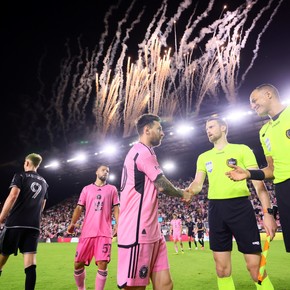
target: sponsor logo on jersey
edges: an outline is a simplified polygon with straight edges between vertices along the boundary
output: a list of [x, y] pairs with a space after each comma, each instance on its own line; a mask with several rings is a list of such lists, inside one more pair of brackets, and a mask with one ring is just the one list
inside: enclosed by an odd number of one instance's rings
[[139, 271], [139, 276], [141, 279], [145, 279], [147, 277], [148, 273], [148, 267], [144, 265], [144, 266], [141, 267]]

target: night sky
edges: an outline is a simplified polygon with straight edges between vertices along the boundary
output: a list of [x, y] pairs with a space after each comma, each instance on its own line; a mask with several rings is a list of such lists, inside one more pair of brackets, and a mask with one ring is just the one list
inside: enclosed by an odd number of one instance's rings
[[[0, 109], [1, 117], [0, 190], [0, 201], [7, 194], [10, 181], [14, 172], [22, 169], [22, 162], [25, 155], [34, 151], [42, 153], [48, 157], [50, 150], [57, 153], [67, 149], [60, 138], [51, 148], [44, 138], [35, 140], [30, 132], [30, 139], [23, 142], [23, 136], [28, 129], [31, 133], [31, 123], [38, 130], [45, 130], [45, 120], [37, 117], [44, 112], [42, 107], [32, 105], [39, 96], [44, 84], [45, 90], [44, 99], [50, 98], [50, 90], [60, 71], [60, 65], [66, 54], [65, 42], [69, 44], [72, 54], [78, 54], [78, 38], [82, 47], [92, 51], [99, 43], [101, 34], [104, 30], [104, 17], [110, 6], [118, 2], [112, 0], [100, 1], [96, 0], [79, 2], [69, 1], [23, 1], [16, 4], [12, 1], [4, 1], [1, 5], [0, 30], [1, 36], [1, 105]], [[282, 97], [287, 98], [290, 94], [290, 21], [289, 17], [290, 1], [284, 0], [269, 26], [262, 36], [258, 52], [258, 56], [238, 92], [238, 101], [247, 104], [249, 95], [253, 88], [263, 83], [271, 83], [277, 87]], [[95, 178], [93, 169], [91, 174], [87, 174], [86, 179], [72, 180], [63, 176], [61, 178], [51, 173], [47, 175], [50, 185], [50, 189], [53, 203], [71, 194], [78, 194], [81, 187]], [[132, 14], [137, 16], [137, 13], [146, 2], [147, 6], [141, 22], [133, 31], [128, 42], [128, 55], [135, 57], [138, 45], [142, 40], [142, 28], [150, 20], [162, 1], [145, 1], [137, 0]], [[116, 17], [124, 14], [130, 1], [121, 1], [120, 7], [109, 20], [109, 39], [113, 39], [116, 34]], [[249, 60], [258, 34], [253, 31], [248, 40], [249, 46], [241, 56], [241, 69]], [[225, 2], [216, 1], [213, 15], [219, 15]], [[257, 31], [263, 30], [262, 24], [257, 24]], [[46, 177], [47, 172], [41, 168], [40, 173]], [[26, 120], [38, 120], [33, 123]], [[234, 1], [240, 4], [244, 1]], [[272, 1], [277, 4], [279, 0]], [[85, 136], [79, 136], [80, 140]]]

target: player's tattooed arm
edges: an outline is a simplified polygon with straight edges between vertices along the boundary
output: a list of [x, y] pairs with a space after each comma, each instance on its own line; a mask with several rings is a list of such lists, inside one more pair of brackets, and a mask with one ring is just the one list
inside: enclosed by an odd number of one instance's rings
[[163, 175], [159, 175], [155, 181], [154, 183], [158, 191], [166, 194], [167, 195], [175, 197], [180, 197], [182, 198], [184, 194], [183, 195], [183, 190], [177, 188]]

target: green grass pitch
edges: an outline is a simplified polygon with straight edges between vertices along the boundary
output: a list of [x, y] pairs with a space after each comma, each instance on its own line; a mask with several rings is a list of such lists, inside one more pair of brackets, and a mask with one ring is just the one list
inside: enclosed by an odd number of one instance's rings
[[[184, 241], [185, 254], [174, 255], [173, 242], [168, 242], [167, 245], [172, 277], [174, 282], [174, 289], [179, 290], [184, 290], [207, 289], [213, 290], [217, 289], [215, 270], [212, 254], [208, 247], [208, 243], [205, 244], [205, 250], [188, 250], [188, 243]], [[73, 276], [73, 265], [76, 243], [40, 243], [38, 248], [37, 263], [37, 277], [36, 290], [69, 290], [76, 289]], [[290, 290], [290, 255], [285, 252], [284, 244], [282, 240], [274, 240], [270, 246], [267, 259], [267, 271], [276, 290]], [[17, 257], [11, 256], [4, 268], [0, 281], [0, 289], [7, 290], [17, 290], [24, 289], [24, 282], [23, 259], [20, 253]], [[234, 248], [232, 253], [233, 267], [233, 277], [237, 290], [255, 290], [256, 288], [247, 272], [242, 254], [238, 252], [234, 242]], [[116, 285], [117, 245], [114, 241], [112, 249], [112, 259], [109, 265], [109, 272], [106, 285], [106, 289], [118, 289]], [[87, 269], [87, 278], [86, 280], [87, 290], [94, 289], [96, 267], [93, 262]], [[151, 284], [147, 289], [152, 290]]]

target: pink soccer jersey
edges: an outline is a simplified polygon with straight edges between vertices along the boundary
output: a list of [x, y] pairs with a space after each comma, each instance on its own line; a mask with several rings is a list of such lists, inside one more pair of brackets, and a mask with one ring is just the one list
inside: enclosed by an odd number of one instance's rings
[[119, 204], [117, 188], [113, 185], [107, 184], [103, 186], [98, 186], [94, 184], [91, 184], [84, 187], [79, 197], [78, 204], [85, 207], [85, 215], [82, 229], [81, 234], [81, 238], [94, 237], [100, 236], [107, 237], [112, 237], [112, 218], [111, 220], [112, 212], [112, 207]]
[[122, 177], [120, 200], [120, 209], [118, 229], [118, 242], [119, 246], [126, 246], [138, 243], [149, 243], [157, 241], [160, 239], [161, 233], [158, 222], [158, 202], [157, 195], [158, 193], [154, 185], [154, 181], [162, 172], [158, 163], [154, 150], [141, 143], [136, 143], [128, 153], [124, 162]]
[[171, 223], [173, 232], [173, 236], [180, 236], [181, 234], [182, 223], [180, 219], [174, 219], [170, 221], [172, 222]]

